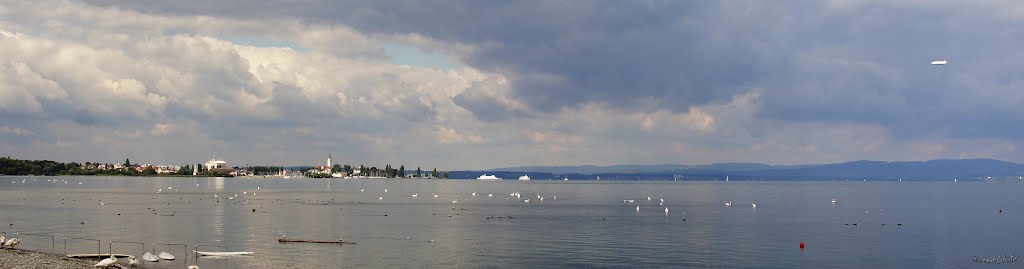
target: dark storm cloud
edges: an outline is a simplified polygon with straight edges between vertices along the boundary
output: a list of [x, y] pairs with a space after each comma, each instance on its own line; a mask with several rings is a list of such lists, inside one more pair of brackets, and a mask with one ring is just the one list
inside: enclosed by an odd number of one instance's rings
[[[442, 41], [470, 44], [478, 49], [462, 59], [474, 67], [508, 75], [512, 91], [507, 94], [542, 112], [590, 102], [603, 102], [620, 108], [649, 103], [675, 111], [686, 111], [690, 106], [726, 101], [731, 96], [759, 88], [763, 92], [760, 118], [801, 122], [845, 122], [879, 124], [891, 129], [898, 137], [909, 138], [930, 135], [965, 137], [1022, 138], [1015, 124], [1024, 119], [1016, 108], [1024, 96], [1019, 90], [1020, 77], [1016, 72], [1024, 61], [1024, 53], [1019, 52], [1021, 21], [1001, 12], [1013, 9], [1014, 2], [959, 3], [955, 2], [852, 2], [845, 6], [823, 1], [338, 1], [127, 1], [99, 0], [91, 2], [157, 13], [217, 15], [243, 18], [283, 16], [311, 22], [341, 23], [367, 33], [417, 33]], [[454, 100], [486, 121], [517, 117], [514, 111], [484, 109], [496, 105], [469, 91]], [[928, 61], [949, 56], [951, 65], [941, 67], [928, 66]]]

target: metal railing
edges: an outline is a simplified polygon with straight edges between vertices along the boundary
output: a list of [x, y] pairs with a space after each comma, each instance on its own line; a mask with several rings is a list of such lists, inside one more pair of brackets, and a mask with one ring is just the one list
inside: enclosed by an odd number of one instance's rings
[[67, 243], [69, 239], [73, 240], [96, 241], [97, 245], [97, 256], [102, 256], [101, 249], [101, 240], [97, 239], [88, 238], [72, 237], [65, 236], [64, 239], [64, 255], [67, 256]]
[[112, 247], [114, 243], [133, 244], [138, 244], [142, 246], [141, 248], [142, 252], [145, 252], [145, 244], [140, 242], [125, 241], [121, 241], [113, 240], [108, 243], [108, 248], [109, 250], [111, 255], [115, 254]]
[[[188, 247], [188, 245], [179, 243], [163, 243], [159, 242], [154, 245], [156, 245], [177, 246], [179, 246], [177, 245], [183, 246], [184, 250], [183, 255], [185, 256], [181, 259], [187, 267]], [[155, 251], [155, 246], [154, 247], [154, 253]]]
[[17, 233], [16, 238], [19, 238], [19, 241], [21, 235], [31, 236], [42, 237], [47, 237], [51, 239], [51, 253], [55, 253], [55, 236], [51, 235], [44, 234], [24, 233]]

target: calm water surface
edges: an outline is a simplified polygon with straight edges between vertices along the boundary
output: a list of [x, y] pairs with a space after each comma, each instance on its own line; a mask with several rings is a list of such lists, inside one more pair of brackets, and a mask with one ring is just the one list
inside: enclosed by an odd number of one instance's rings
[[[167, 251], [180, 258], [174, 262], [145, 263], [145, 268], [183, 268], [194, 263], [204, 268], [435, 268], [552, 267], [613, 268], [632, 267], [803, 268], [1005, 268], [1024, 266], [1021, 261], [1004, 264], [977, 264], [970, 259], [1023, 254], [1024, 185], [1018, 183], [944, 182], [686, 182], [398, 180], [73, 177], [0, 177], [0, 231], [58, 235], [56, 251], [63, 254], [63, 235], [101, 239], [104, 253], [110, 240], [146, 242], [146, 250]], [[196, 258], [179, 246], [153, 246], [155, 242], [194, 244], [223, 245], [228, 247], [200, 247], [208, 250], [256, 252], [252, 257]], [[288, 238], [355, 241], [357, 245], [282, 244], [275, 241], [284, 234]], [[22, 235], [22, 248], [50, 251], [50, 238]], [[96, 242], [71, 240], [68, 253], [96, 253]], [[114, 243], [114, 252], [142, 256], [140, 245]], [[808, 245], [803, 251], [797, 247], [801, 241]], [[829, 201], [838, 197], [835, 207]]]

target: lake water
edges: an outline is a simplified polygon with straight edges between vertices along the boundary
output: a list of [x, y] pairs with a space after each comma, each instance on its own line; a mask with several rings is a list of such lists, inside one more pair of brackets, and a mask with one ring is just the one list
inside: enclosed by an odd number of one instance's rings
[[[201, 268], [483, 268], [504, 267], [527, 268], [573, 267], [577, 268], [694, 267], [743, 268], [922, 268], [1021, 267], [1024, 263], [982, 264], [972, 261], [972, 257], [989, 258], [1023, 254], [1024, 185], [1017, 183], [943, 182], [684, 182], [407, 180], [178, 178], [87, 177], [0, 177], [0, 231], [57, 235], [56, 252], [63, 253], [63, 235], [100, 239], [104, 253], [110, 240], [144, 242], [148, 251], [158, 242], [197, 244], [228, 246], [199, 248], [217, 251], [254, 251], [254, 257], [195, 258], [179, 246], [155, 246], [156, 252], [167, 251], [180, 258], [176, 261], [144, 264], [146, 268], [180, 268], [197, 263]], [[355, 245], [277, 243], [282, 234], [289, 238], [354, 241]], [[21, 248], [50, 251], [50, 238], [23, 235]], [[96, 241], [71, 240], [68, 253], [96, 253]], [[142, 256], [138, 245], [114, 243], [114, 252]]]

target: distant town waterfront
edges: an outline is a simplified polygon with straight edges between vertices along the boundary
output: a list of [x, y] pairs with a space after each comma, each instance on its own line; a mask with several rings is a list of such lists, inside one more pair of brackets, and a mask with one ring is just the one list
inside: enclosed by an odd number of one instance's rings
[[293, 178], [448, 178], [448, 172], [440, 172], [435, 168], [430, 171], [425, 171], [418, 167], [414, 170], [406, 170], [404, 165], [395, 168], [388, 164], [383, 168], [369, 167], [364, 165], [354, 166], [347, 164], [335, 164], [329, 155], [325, 165], [297, 166], [260, 166], [256, 165], [230, 166], [226, 160], [211, 159], [202, 163], [173, 165], [164, 164], [134, 163], [127, 157], [123, 163], [86, 162], [82, 163], [74, 162], [64, 163], [47, 160], [24, 160], [14, 159], [10, 157], [0, 158], [0, 175], [31, 175], [50, 176], [73, 175], [130, 176], [168, 176], [229, 177]]

